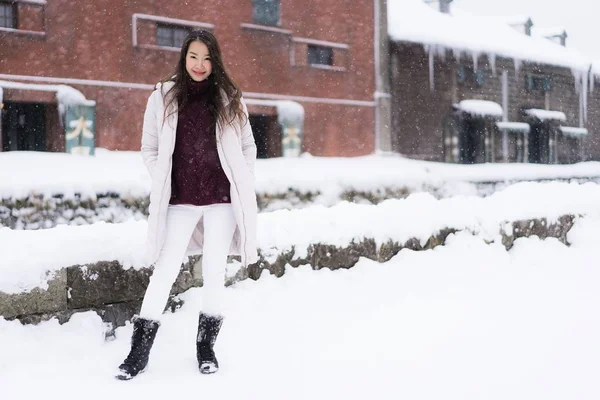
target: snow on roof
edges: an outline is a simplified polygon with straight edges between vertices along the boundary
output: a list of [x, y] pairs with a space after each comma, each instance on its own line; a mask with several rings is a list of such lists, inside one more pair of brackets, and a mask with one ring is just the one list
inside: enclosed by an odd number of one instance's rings
[[[498, 17], [503, 19], [508, 25], [515, 25], [526, 24], [532, 21], [530, 17], [526, 15], [512, 15], [514, 16], [506, 17]], [[453, 9], [453, 14], [455, 14], [456, 9]]]
[[564, 135], [579, 138], [588, 135], [588, 131], [586, 128], [576, 127], [561, 126], [560, 129], [561, 131]]
[[456, 107], [460, 110], [473, 115], [487, 116], [502, 117], [503, 113], [503, 109], [499, 104], [491, 101], [481, 100], [462, 100]]
[[542, 109], [528, 109], [524, 111], [526, 114], [539, 119], [540, 121], [551, 120], [566, 121], [566, 116], [563, 112], [559, 111], [546, 110]]
[[268, 106], [277, 108], [278, 121], [281, 125], [286, 121], [294, 124], [301, 125], [303, 124], [305, 111], [303, 106], [299, 103], [295, 101], [285, 100], [265, 100], [261, 99], [245, 98], [246, 104], [251, 105]]
[[95, 101], [87, 100], [81, 92], [69, 86], [65, 85], [34, 84], [0, 80], [0, 87], [5, 89], [26, 90], [45, 91], [56, 92], [57, 101], [61, 104], [66, 105], [78, 104], [91, 105], [95, 105]]
[[496, 122], [497, 127], [502, 130], [503, 129], [509, 131], [527, 133], [529, 133], [531, 128], [529, 124], [528, 123], [518, 122], [500, 121]]
[[459, 13], [454, 15], [444, 14], [432, 9], [421, 0], [388, 0], [388, 32], [392, 40], [418, 43], [450, 49], [456, 52], [470, 52], [475, 55], [482, 54], [491, 54], [513, 59], [564, 67], [583, 72], [589, 69], [591, 61], [575, 50], [564, 47], [542, 37], [532, 37], [523, 34], [496, 18], [492, 18], [470, 15], [466, 13]]

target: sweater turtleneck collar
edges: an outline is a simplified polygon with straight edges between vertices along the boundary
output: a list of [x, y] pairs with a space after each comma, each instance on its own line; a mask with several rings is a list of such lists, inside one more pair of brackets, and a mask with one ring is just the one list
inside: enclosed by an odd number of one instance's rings
[[201, 81], [195, 81], [188, 77], [188, 95], [191, 97], [200, 97], [208, 93], [209, 88], [211, 83], [209, 78], [205, 79]]

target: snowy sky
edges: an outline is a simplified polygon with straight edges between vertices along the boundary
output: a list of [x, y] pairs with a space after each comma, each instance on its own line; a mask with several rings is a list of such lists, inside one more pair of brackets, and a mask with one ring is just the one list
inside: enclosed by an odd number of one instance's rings
[[596, 0], [561, 0], [555, 1], [539, 0], [455, 0], [453, 6], [474, 14], [496, 16], [504, 16], [511, 17], [517, 15], [525, 15], [531, 17], [534, 23], [534, 27], [543, 28], [564, 27], [568, 33], [567, 45], [580, 51], [594, 60], [600, 60], [600, 46], [597, 42], [597, 38], [600, 37], [600, 24], [597, 24], [597, 12], [600, 12], [600, 3]]

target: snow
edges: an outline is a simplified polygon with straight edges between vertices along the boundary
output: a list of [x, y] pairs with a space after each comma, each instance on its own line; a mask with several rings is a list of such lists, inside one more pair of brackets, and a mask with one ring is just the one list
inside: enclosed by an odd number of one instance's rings
[[600, 319], [598, 312], [600, 272], [595, 261], [600, 257], [599, 218], [579, 219], [572, 231], [573, 246], [567, 247], [555, 240], [519, 239], [510, 251], [467, 234], [451, 235], [446, 246], [423, 252], [404, 250], [384, 265], [363, 259], [352, 270], [312, 271], [310, 267], [290, 268], [281, 279], [265, 275], [258, 281], [244, 281], [228, 289], [225, 304], [227, 316], [215, 347], [221, 368], [217, 374], [205, 377], [198, 372], [194, 345], [198, 312], [202, 303], [202, 289], [192, 289], [181, 296], [186, 302], [178, 312], [165, 314], [145, 373], [130, 382], [115, 381], [113, 374], [128, 352], [132, 325], [117, 329], [115, 341], [104, 342], [104, 323], [92, 312], [76, 314], [62, 327], [54, 320], [34, 326], [0, 320], [0, 388], [3, 398], [14, 400], [65, 398], [65, 387], [69, 393], [84, 394], [86, 399], [127, 398], [157, 399], [201, 397], [219, 399], [299, 400], [304, 399], [441, 399], [458, 400], [597, 399], [600, 395], [598, 384]]
[[565, 28], [561, 26], [556, 26], [552, 27], [533, 27], [532, 29], [532, 33], [533, 35], [542, 37], [547, 38], [557, 36], [561, 36], [567, 33]]
[[481, 100], [463, 100], [458, 104], [457, 108], [470, 114], [484, 116], [503, 117], [503, 110], [501, 106], [497, 103], [491, 101]]
[[[565, 214], [586, 215], [597, 215], [600, 202], [600, 185], [589, 183], [533, 183], [529, 182], [512, 185], [488, 197], [460, 196], [439, 200], [427, 193], [418, 193], [401, 200], [387, 200], [376, 206], [343, 202], [329, 208], [320, 205], [297, 210], [283, 210], [261, 213], [258, 217], [258, 247], [273, 255], [290, 250], [294, 247], [302, 254], [310, 244], [320, 243], [346, 247], [354, 240], [373, 239], [379, 244], [392, 240], [401, 244], [414, 237], [424, 245], [431, 235], [445, 228], [465, 229], [490, 241], [498, 239], [500, 226], [509, 221], [546, 217], [550, 222]], [[84, 226], [63, 226], [41, 230], [22, 230], [0, 229], [0, 291], [11, 293], [26, 291], [46, 282], [52, 271], [76, 264], [86, 264], [104, 260], [118, 260], [126, 267], [142, 268], [146, 228], [146, 221], [129, 221], [118, 224], [97, 223]]]
[[36, 84], [23, 83], [11, 81], [6, 81], [0, 80], [0, 87], [7, 89], [23, 90], [46, 91], [56, 92], [58, 103], [64, 105], [75, 105], [80, 104], [92, 106], [95, 106], [95, 101], [87, 100], [83, 94], [78, 90], [66, 85], [58, 85]]
[[561, 46], [544, 38], [524, 35], [497, 18], [490, 18], [470, 15], [465, 13], [454, 15], [443, 14], [433, 9], [420, 0], [388, 0], [388, 30], [392, 40], [424, 44], [430, 46], [438, 46], [444, 49], [452, 50], [455, 54], [461, 52], [467, 52], [475, 55], [492, 54], [503, 57], [532, 62], [559, 66], [586, 73], [591, 64], [590, 60], [575, 50]]
[[285, 125], [289, 123], [299, 126], [303, 125], [305, 111], [303, 106], [298, 102], [287, 100], [267, 100], [248, 98], [244, 98], [245, 102], [249, 105], [255, 105], [277, 107], [278, 124]]
[[529, 133], [530, 129], [531, 128], [529, 124], [521, 122], [515, 122], [500, 121], [496, 122], [496, 124], [499, 129], [504, 129], [509, 131], [513, 131], [525, 133]]
[[551, 120], [566, 121], [566, 116], [564, 112], [558, 111], [539, 109], [526, 109], [525, 113], [538, 119], [542, 121]]
[[97, 193], [118, 193], [124, 197], [138, 197], [148, 195], [150, 188], [150, 178], [144, 166], [139, 152], [128, 152], [108, 151], [104, 149], [97, 149], [97, 157], [82, 156], [64, 153], [36, 152], [0, 152], [0, 198], [25, 198], [30, 194], [38, 194], [50, 197], [57, 194], [62, 194], [70, 199], [76, 193], [80, 193], [85, 198], [95, 198]]
[[580, 138], [588, 135], [588, 131], [586, 128], [574, 127], [561, 126], [560, 129], [563, 134], [569, 136]]
[[[280, 194], [295, 190], [305, 193], [322, 193], [315, 202], [326, 205], [336, 204], [342, 191], [350, 190], [365, 192], [380, 190], [384, 188], [407, 188], [414, 191], [422, 191], [432, 187], [447, 190], [447, 195], [458, 194], [473, 194], [474, 192], [468, 183], [525, 180], [585, 178], [600, 177], [600, 162], [589, 162], [567, 165], [512, 164], [484, 164], [471, 166], [415, 160], [388, 153], [353, 158], [315, 157], [306, 153], [297, 158], [277, 158], [257, 160], [255, 169], [257, 194]], [[127, 151], [114, 151], [98, 148], [94, 157], [59, 153], [33, 152], [0, 152], [0, 198], [22, 199], [34, 194], [50, 197], [57, 194], [72, 199], [77, 192], [84, 198], [95, 199], [97, 194], [114, 193], [124, 198], [136, 198], [149, 195], [150, 179], [139, 152]]]

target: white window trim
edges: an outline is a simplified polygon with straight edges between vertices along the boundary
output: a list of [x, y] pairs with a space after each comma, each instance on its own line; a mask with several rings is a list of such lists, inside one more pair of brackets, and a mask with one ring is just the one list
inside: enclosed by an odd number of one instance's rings
[[348, 50], [351, 47], [347, 44], [334, 42], [318, 40], [308, 38], [294, 37], [292, 39], [293, 42], [310, 44], [324, 47], [328, 47]]
[[211, 30], [215, 28], [214, 24], [192, 21], [152, 15], [146, 14], [134, 13], [132, 16], [132, 39], [133, 47], [153, 49], [157, 50], [180, 51], [180, 47], [174, 47], [143, 44], [138, 44], [137, 35], [137, 23], [138, 19], [149, 21], [162, 22], [162, 23], [197, 28], [201, 28]]
[[43, 6], [47, 5], [47, 1], [45, 0], [16, 0], [13, 2], [18, 3], [25, 3], [34, 5]]
[[[152, 90], [156, 87], [154, 84], [137, 83], [114, 81], [107, 81], [71, 78], [47, 77], [18, 75], [4, 74], [0, 74], [0, 79], [37, 82], [47, 82], [61, 84], [83, 85], [101, 87], [109, 87], [117, 89], [127, 89]], [[356, 106], [375, 107], [377, 102], [370, 100], [362, 100], [325, 98], [291, 95], [267, 93], [247, 92], [243, 92], [244, 97], [260, 99], [281, 100], [292, 100], [301, 102], [333, 104], [351, 106]]]
[[28, 35], [44, 37], [46, 36], [46, 32], [40, 31], [23, 30], [10, 28], [0, 27], [0, 32], [5, 32], [17, 34]]
[[292, 31], [290, 30], [275, 27], [271, 26], [257, 24], [247, 23], [241, 23], [240, 26], [243, 29], [248, 29], [255, 30], [264, 31], [283, 34], [286, 35], [292, 35]]
[[[292, 46], [290, 46], [290, 65], [297, 67], [295, 57], [295, 43], [311, 44], [318, 46], [344, 50], [349, 50], [350, 46], [346, 44], [334, 42], [318, 40], [306, 38], [296, 37], [292, 37]], [[338, 66], [340, 65], [335, 66], [323, 64], [311, 64], [307, 62], [307, 64], [301, 66], [303, 67], [307, 66], [311, 68], [323, 69], [324, 70], [339, 72], [347, 72], [347, 66]], [[349, 59], [346, 59], [346, 65], [347, 65]]]
[[348, 70], [344, 67], [327, 65], [328, 64], [309, 64], [307, 65], [311, 68], [321, 69], [326, 70], [340, 72], [344, 72]]

